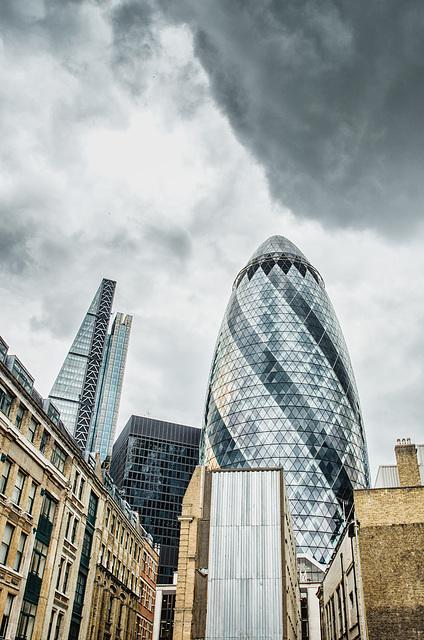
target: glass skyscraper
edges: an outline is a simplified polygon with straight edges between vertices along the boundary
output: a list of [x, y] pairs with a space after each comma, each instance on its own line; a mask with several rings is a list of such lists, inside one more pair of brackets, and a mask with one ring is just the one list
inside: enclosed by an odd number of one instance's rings
[[109, 460], [111, 456], [119, 409], [127, 354], [132, 322], [132, 316], [128, 315], [124, 317], [123, 313], [117, 313], [113, 322], [110, 334], [107, 337], [98, 387], [96, 395], [96, 400], [89, 440], [89, 450], [93, 452], [99, 452], [102, 461]]
[[110, 454], [116, 427], [132, 317], [118, 313], [112, 326], [111, 334], [108, 333], [116, 282], [108, 279], [103, 279], [80, 327], [50, 392], [49, 397], [60, 412], [60, 418], [70, 433], [74, 435], [81, 449], [99, 452], [103, 461]]
[[236, 278], [220, 330], [212, 362], [207, 395], [201, 445], [201, 463], [222, 468], [283, 466], [298, 552], [312, 555], [320, 564], [328, 561], [344, 521], [352, 507], [352, 489], [369, 487], [369, 475], [365, 438], [357, 390], [348, 351], [338, 322], [320, 274], [294, 244], [280, 236], [273, 236], [262, 244]]
[[160, 558], [157, 584], [172, 584], [173, 573], [177, 570], [180, 528], [179, 518], [183, 497], [195, 467], [198, 463], [200, 435], [201, 431], [197, 428], [153, 419], [149, 417], [132, 416], [122, 431], [114, 444], [110, 468], [110, 472], [123, 497], [139, 513], [141, 525], [153, 536], [155, 543], [160, 543]]

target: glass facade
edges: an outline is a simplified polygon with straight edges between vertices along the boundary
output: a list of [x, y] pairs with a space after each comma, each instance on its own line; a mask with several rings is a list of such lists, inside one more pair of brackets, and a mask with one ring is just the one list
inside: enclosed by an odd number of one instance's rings
[[96, 318], [98, 313], [102, 284], [98, 290], [72, 344], [71, 348], [51, 389], [49, 396], [59, 410], [61, 419], [70, 433], [75, 434], [79, 404], [84, 384], [91, 345], [93, 338]]
[[369, 474], [365, 439], [357, 390], [348, 352], [339, 324], [320, 275], [293, 243], [280, 236], [273, 236], [262, 244], [236, 278], [218, 337], [209, 378], [201, 445], [201, 463], [223, 468], [283, 466], [298, 552], [309, 553], [320, 563], [328, 562], [344, 521], [352, 507], [352, 489], [369, 487]]
[[122, 313], [117, 313], [110, 333], [107, 338], [96, 401], [90, 437], [89, 450], [99, 453], [102, 462], [111, 456], [117, 421], [122, 389], [127, 354], [132, 322], [132, 316], [128, 315], [124, 317]]
[[116, 282], [111, 280], [103, 279], [77, 334], [53, 386], [50, 392], [49, 397], [60, 412], [60, 418], [70, 433], [74, 435], [82, 449], [100, 453], [102, 462], [110, 455], [115, 432], [124, 374], [132, 317], [117, 313], [109, 335], [108, 330]]
[[180, 525], [178, 519], [184, 494], [198, 460], [200, 429], [183, 425], [161, 421], [146, 417], [132, 416], [118, 438], [113, 448], [110, 472], [124, 499], [139, 513], [141, 525], [153, 536], [155, 542], [161, 545], [157, 584], [172, 584], [173, 572], [177, 570]]

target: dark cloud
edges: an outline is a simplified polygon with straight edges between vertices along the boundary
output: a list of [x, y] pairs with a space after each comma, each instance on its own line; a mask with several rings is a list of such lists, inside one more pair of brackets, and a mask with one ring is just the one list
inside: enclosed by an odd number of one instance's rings
[[0, 272], [7, 273], [11, 275], [28, 276], [34, 264], [31, 247], [31, 242], [36, 232], [36, 225], [33, 221], [25, 219], [15, 210], [12, 214], [9, 210], [0, 212], [0, 217], [2, 221], [2, 229], [0, 235]]
[[172, 267], [172, 259], [176, 260], [181, 263], [185, 263], [189, 260], [192, 250], [192, 244], [190, 236], [184, 229], [174, 226], [166, 226], [147, 225], [144, 238], [147, 250], [159, 254], [156, 259], [161, 260], [165, 263], [171, 260]]
[[422, 216], [424, 198], [424, 184], [421, 177], [424, 158], [424, 131], [421, 125], [424, 100], [423, 68], [424, 64], [424, 9], [420, 1], [404, 3], [392, 0], [383, 3], [326, 1], [319, 3], [304, 0], [258, 3], [254, 0], [242, 2], [186, 0], [178, 3], [164, 3], [173, 18], [188, 23], [194, 35], [196, 53], [208, 75], [216, 102], [227, 116], [238, 137], [264, 166], [273, 196], [300, 215], [343, 226], [376, 227], [385, 232], [407, 233]]
[[159, 52], [160, 46], [157, 37], [157, 13], [153, 9], [152, 3], [148, 0], [132, 0], [128, 2], [121, 2], [111, 12], [111, 21], [113, 32], [113, 65], [117, 79], [135, 96], [141, 95], [147, 86], [146, 69], [146, 62]]

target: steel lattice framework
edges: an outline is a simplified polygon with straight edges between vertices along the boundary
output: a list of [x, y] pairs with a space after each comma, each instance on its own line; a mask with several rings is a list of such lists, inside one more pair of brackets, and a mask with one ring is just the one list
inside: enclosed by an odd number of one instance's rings
[[88, 356], [87, 365], [77, 417], [75, 432], [75, 438], [81, 449], [85, 450], [87, 443], [91, 422], [93, 415], [100, 372], [110, 318], [115, 290], [116, 282], [111, 280], [103, 279], [100, 289], [98, 305], [95, 315], [94, 328], [89, 352]]

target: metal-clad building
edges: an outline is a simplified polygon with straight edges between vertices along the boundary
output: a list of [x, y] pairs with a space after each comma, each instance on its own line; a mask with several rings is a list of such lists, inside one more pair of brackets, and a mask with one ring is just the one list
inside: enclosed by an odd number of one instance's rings
[[264, 469], [212, 471], [204, 467], [197, 467], [186, 494], [180, 519], [182, 530], [179, 559], [174, 629], [174, 640], [228, 640], [236, 638], [247, 640], [298, 640], [300, 636], [300, 606], [295, 544], [282, 469]]
[[180, 526], [178, 521], [183, 497], [195, 467], [198, 463], [200, 432], [199, 428], [132, 415], [113, 447], [110, 472], [123, 496], [139, 514], [143, 526], [161, 546], [158, 584], [172, 584], [173, 572], [177, 570]]

